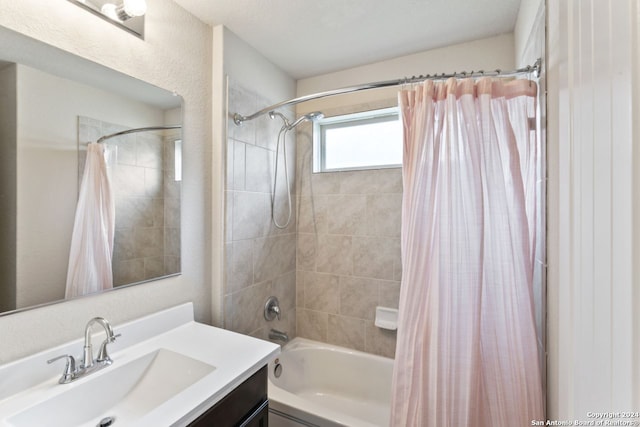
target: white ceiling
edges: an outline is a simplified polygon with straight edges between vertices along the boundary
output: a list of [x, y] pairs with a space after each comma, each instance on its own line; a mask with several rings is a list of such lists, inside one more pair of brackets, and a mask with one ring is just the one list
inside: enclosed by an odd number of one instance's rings
[[449, 45], [505, 33], [513, 31], [521, 0], [174, 0], [203, 21], [213, 26], [223, 24], [294, 78], [298, 79], [317, 75]]

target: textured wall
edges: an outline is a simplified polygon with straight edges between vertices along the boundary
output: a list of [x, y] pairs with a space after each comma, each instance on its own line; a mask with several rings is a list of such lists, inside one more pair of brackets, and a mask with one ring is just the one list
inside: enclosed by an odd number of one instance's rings
[[0, 26], [23, 34], [169, 90], [174, 90], [184, 97], [184, 161], [182, 219], [182, 242], [189, 254], [183, 258], [183, 272], [180, 276], [12, 315], [0, 318], [0, 363], [8, 361], [81, 336], [85, 320], [100, 314], [115, 324], [187, 301], [194, 301], [197, 320], [208, 321], [211, 317], [210, 247], [206, 238], [212, 227], [210, 206], [212, 197], [222, 197], [210, 189], [211, 176], [210, 161], [212, 151], [211, 140], [211, 29], [169, 0], [148, 0], [148, 9], [145, 41], [141, 40], [90, 14], [69, 2], [63, 1], [49, 2], [37, 0], [0, 0]]

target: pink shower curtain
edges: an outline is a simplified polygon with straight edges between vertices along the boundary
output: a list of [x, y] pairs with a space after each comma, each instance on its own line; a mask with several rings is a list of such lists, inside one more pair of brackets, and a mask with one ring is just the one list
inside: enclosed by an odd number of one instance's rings
[[69, 260], [65, 298], [88, 294], [113, 287], [112, 262], [115, 222], [115, 211], [114, 198], [112, 193], [105, 154], [107, 148], [104, 144], [90, 143], [87, 148], [87, 156], [76, 211]]
[[543, 420], [541, 376], [537, 345], [532, 288], [535, 227], [535, 191], [537, 151], [534, 130], [529, 128], [530, 118], [535, 116], [536, 84], [525, 80], [506, 82], [495, 80], [451, 79], [443, 83], [426, 82], [413, 90], [403, 90], [398, 94], [404, 128], [402, 233], [403, 281], [400, 298], [398, 336], [393, 378], [391, 427], [514, 427], [531, 425], [531, 420]]

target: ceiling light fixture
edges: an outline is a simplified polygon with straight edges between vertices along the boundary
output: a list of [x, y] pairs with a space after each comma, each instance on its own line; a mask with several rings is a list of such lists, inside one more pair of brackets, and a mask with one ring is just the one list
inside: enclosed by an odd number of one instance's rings
[[146, 12], [146, 0], [125, 0], [119, 5], [111, 3], [105, 3], [101, 8], [102, 13], [112, 19], [123, 22], [134, 17], [143, 16]]
[[131, 18], [145, 15], [147, 9], [146, 0], [123, 0], [123, 3], [116, 8], [118, 18], [122, 21], [125, 21]]
[[115, 4], [111, 3], [107, 3], [103, 5], [102, 5], [101, 9], [100, 9], [103, 14], [111, 19], [115, 20], [120, 21], [117, 11], [117, 7]]
[[67, 0], [113, 24], [144, 39], [144, 31], [145, 15], [147, 11], [147, 2], [144, 0]]

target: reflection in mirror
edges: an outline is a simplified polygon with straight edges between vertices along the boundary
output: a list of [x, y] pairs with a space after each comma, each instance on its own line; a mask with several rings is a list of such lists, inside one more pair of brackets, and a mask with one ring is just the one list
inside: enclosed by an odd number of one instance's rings
[[[113, 287], [149, 280], [180, 272], [180, 195], [181, 166], [176, 166], [176, 159], [181, 161], [181, 137], [180, 126], [172, 125], [128, 129], [127, 127], [93, 118], [80, 116], [78, 130], [79, 163], [78, 174], [80, 187], [84, 173], [87, 143], [96, 141], [106, 145], [108, 171], [115, 200], [115, 230], [112, 265]], [[180, 173], [177, 177], [176, 170]]]
[[[182, 121], [181, 98], [171, 93], [30, 39], [0, 29], [0, 231], [0, 314], [64, 299], [66, 279], [75, 211], [88, 143], [105, 135], [128, 129], [164, 125], [179, 125]], [[116, 214], [113, 265], [114, 288], [129, 285], [180, 272], [180, 184], [177, 173], [182, 138], [180, 129], [136, 133], [113, 138], [105, 142], [115, 153], [110, 163]]]

